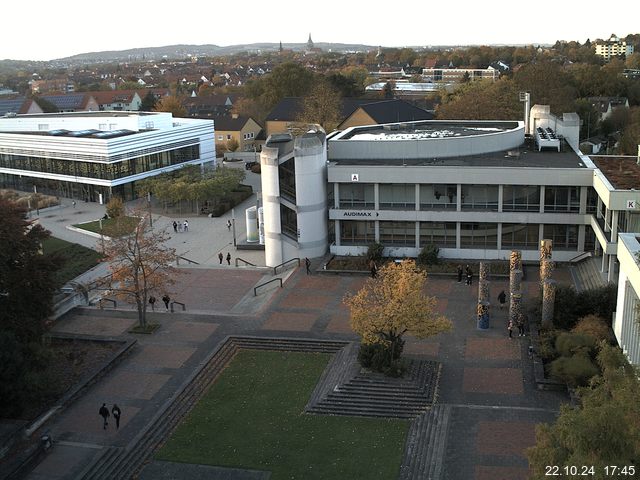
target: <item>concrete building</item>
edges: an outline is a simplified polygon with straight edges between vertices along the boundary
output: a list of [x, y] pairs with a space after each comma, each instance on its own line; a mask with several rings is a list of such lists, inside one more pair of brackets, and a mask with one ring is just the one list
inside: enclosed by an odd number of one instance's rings
[[595, 51], [596, 55], [600, 56], [608, 62], [612, 57], [621, 56], [628, 56], [634, 53], [634, 48], [632, 44], [628, 44], [626, 41], [620, 39], [613, 33], [610, 38], [606, 41], [599, 42], [595, 43]]
[[470, 80], [490, 80], [494, 81], [498, 79], [500, 74], [500, 71], [490, 66], [484, 69], [468, 68], [424, 68], [422, 71], [422, 76], [424, 80], [432, 82], [457, 83], [462, 82], [466, 77]]
[[211, 120], [173, 118], [170, 113], [122, 112], [97, 112], [21, 115], [0, 119], [0, 187], [27, 190], [36, 188], [39, 192], [93, 201], [108, 201], [113, 194], [126, 200], [136, 198], [134, 182], [190, 164], [215, 167], [214, 125]]
[[640, 236], [636, 233], [620, 233], [617, 248], [617, 255], [620, 267], [618, 282], [618, 293], [616, 310], [613, 322], [613, 330], [619, 345], [623, 350], [630, 362], [636, 366], [640, 366], [640, 328], [638, 308], [640, 299], [640, 269], [638, 265], [640, 254]]

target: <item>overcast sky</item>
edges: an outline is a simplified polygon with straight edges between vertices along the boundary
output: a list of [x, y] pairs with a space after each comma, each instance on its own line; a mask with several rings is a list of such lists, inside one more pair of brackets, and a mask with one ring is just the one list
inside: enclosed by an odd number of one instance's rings
[[0, 9], [3, 17], [0, 46], [0, 59], [47, 60], [89, 52], [181, 44], [215, 44], [220, 46], [261, 42], [304, 43], [310, 33], [314, 42], [357, 43], [390, 47], [437, 45], [448, 44], [528, 44], [553, 43], [557, 40], [576, 40], [582, 43], [587, 39], [608, 38], [613, 32], [619, 36], [640, 32], [640, 0], [630, 0], [615, 4], [616, 8], [606, 12], [602, 1], [586, 0], [571, 2], [566, 0], [526, 2], [510, 0], [397, 1], [383, 0], [375, 2], [325, 0], [318, 2], [299, 2], [247, 0], [235, 3], [110, 0], [106, 2], [34, 0], [24, 3], [14, 0], [5, 2]]

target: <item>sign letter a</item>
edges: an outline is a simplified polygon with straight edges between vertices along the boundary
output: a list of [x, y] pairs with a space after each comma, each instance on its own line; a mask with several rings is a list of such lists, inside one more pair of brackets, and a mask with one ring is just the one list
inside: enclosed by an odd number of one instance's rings
[[356, 182], [359, 181], [359, 174], [355, 174], [355, 173], [351, 175], [351, 180], [352, 182]]

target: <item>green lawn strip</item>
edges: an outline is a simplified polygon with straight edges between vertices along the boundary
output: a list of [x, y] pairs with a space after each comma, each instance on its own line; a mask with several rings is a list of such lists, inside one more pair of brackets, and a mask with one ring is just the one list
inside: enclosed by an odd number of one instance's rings
[[352, 479], [357, 478], [396, 479], [399, 472], [409, 421], [304, 414], [303, 409], [330, 357], [325, 354], [256, 351], [242, 350], [235, 358], [158, 453], [157, 458], [161, 460], [272, 471], [272, 480], [285, 479]]
[[96, 251], [78, 244], [69, 242], [55, 237], [49, 237], [42, 245], [44, 255], [55, 255], [62, 258], [62, 262], [60, 267], [56, 273], [56, 280], [61, 285], [75, 278], [98, 264], [102, 255]]
[[[133, 231], [140, 219], [136, 217], [124, 217], [102, 219], [102, 231], [106, 236], [115, 229], [117, 229], [121, 224], [123, 232], [128, 233]], [[100, 225], [100, 220], [95, 221], [72, 225], [75, 227], [95, 233], [101, 234]]]

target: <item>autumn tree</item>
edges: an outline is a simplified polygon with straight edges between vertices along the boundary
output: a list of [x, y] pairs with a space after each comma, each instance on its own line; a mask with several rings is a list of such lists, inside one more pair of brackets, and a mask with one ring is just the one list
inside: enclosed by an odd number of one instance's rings
[[443, 92], [442, 102], [437, 109], [437, 119], [445, 119], [502, 120], [513, 120], [520, 119], [523, 115], [523, 110], [518, 97], [518, 88], [512, 80], [503, 78], [495, 82], [479, 80], [462, 84], [451, 93]]
[[104, 248], [105, 261], [109, 263], [111, 275], [108, 281], [112, 290], [117, 297], [129, 300], [133, 299], [137, 308], [139, 325], [140, 329], [147, 329], [146, 311], [149, 296], [153, 292], [159, 294], [166, 291], [167, 286], [173, 283], [173, 277], [177, 271], [170, 265], [175, 259], [175, 250], [164, 245], [170, 235], [165, 231], [152, 230], [147, 216], [141, 212], [133, 212], [133, 216], [141, 218], [131, 233], [113, 232], [110, 239], [105, 241]]
[[308, 95], [303, 98], [302, 105], [302, 110], [297, 121], [304, 123], [316, 123], [322, 126], [326, 132], [331, 132], [337, 127], [341, 120], [341, 100], [339, 92], [332, 87], [327, 81], [319, 81], [312, 89]]
[[[637, 377], [638, 371], [628, 363], [620, 349], [602, 342], [598, 360], [603, 373], [592, 380], [590, 386], [578, 390], [581, 401], [580, 407], [563, 405], [556, 421], [552, 424], [541, 424], [536, 427], [536, 445], [528, 450], [527, 454], [534, 478], [545, 478], [546, 465], [593, 465], [598, 473], [594, 478], [603, 478], [603, 468], [607, 465], [634, 465], [637, 470], [637, 460], [640, 456], [640, 404], [637, 400], [640, 396], [640, 384]], [[637, 472], [632, 472], [629, 477], [636, 478]]]
[[438, 312], [436, 306], [437, 299], [424, 293], [426, 281], [426, 272], [418, 270], [413, 260], [406, 260], [398, 264], [390, 263], [380, 268], [376, 277], [368, 279], [363, 288], [354, 294], [348, 294], [343, 301], [350, 309], [352, 330], [361, 336], [363, 345], [382, 345], [391, 359], [395, 358], [403, 343], [402, 337], [407, 333], [423, 339], [452, 329], [452, 322]]
[[125, 208], [123, 200], [117, 196], [113, 196], [106, 205], [105, 209], [107, 214], [111, 218], [117, 218], [123, 216], [125, 212]]
[[154, 111], [159, 112], [168, 112], [172, 113], [173, 117], [186, 117], [187, 112], [181, 101], [177, 97], [173, 96], [165, 96], [158, 101], [153, 108]]
[[140, 105], [139, 110], [145, 112], [149, 112], [154, 111], [157, 101], [156, 97], [150, 89], [144, 97], [143, 97]]

